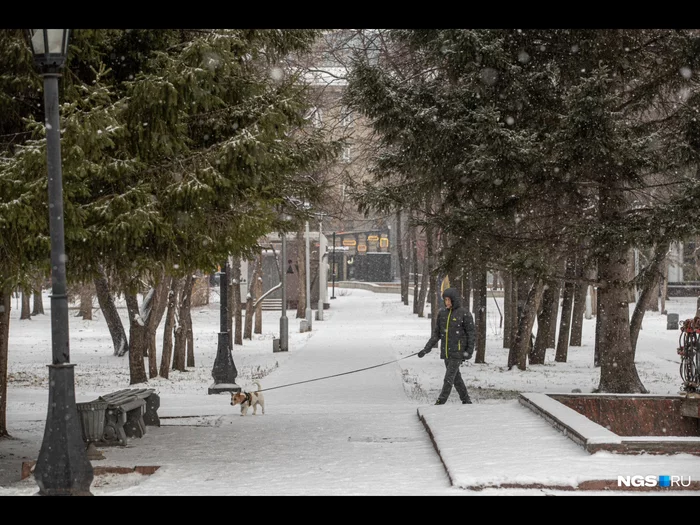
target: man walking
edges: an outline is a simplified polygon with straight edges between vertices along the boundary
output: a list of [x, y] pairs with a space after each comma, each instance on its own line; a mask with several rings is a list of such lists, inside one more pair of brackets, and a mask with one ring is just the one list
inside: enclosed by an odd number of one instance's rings
[[472, 315], [467, 309], [462, 307], [458, 291], [454, 288], [448, 288], [443, 293], [445, 307], [439, 311], [436, 323], [431, 337], [423, 349], [417, 354], [420, 359], [432, 350], [433, 345], [440, 339], [440, 356], [444, 361], [446, 368], [442, 389], [435, 405], [441, 405], [445, 404], [452, 390], [453, 384], [457, 391], [463, 404], [471, 404], [467, 389], [459, 369], [462, 362], [472, 358], [475, 341], [475, 329]]

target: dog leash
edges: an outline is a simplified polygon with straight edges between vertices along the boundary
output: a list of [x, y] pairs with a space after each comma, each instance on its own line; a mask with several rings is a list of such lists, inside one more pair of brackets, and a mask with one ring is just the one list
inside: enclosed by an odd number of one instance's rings
[[390, 361], [367, 367], [347, 372], [332, 375], [308, 380], [273, 387], [262, 389], [255, 392], [261, 392], [296, 385], [320, 380], [354, 373], [382, 366], [396, 362], [416, 355], [420, 352], [415, 352], [415, 353], [405, 356], [401, 358]]

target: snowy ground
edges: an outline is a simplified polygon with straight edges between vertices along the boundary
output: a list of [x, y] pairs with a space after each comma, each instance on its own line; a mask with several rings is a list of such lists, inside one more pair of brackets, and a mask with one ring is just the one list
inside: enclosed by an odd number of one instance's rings
[[[97, 495], [173, 495], [290, 494], [307, 495], [406, 494], [465, 495], [473, 493], [462, 488], [481, 481], [506, 483], [528, 477], [548, 483], [558, 480], [572, 485], [596, 475], [674, 474], [700, 478], [700, 459], [685, 455], [655, 458], [620, 458], [598, 453], [591, 456], [516, 401], [517, 392], [591, 392], [598, 384], [599, 370], [593, 366], [594, 318], [584, 320], [583, 345], [570, 348], [568, 363], [555, 363], [550, 349], [544, 365], [529, 366], [527, 370], [507, 370], [498, 309], [489, 300], [486, 364], [467, 363], [461, 368], [475, 405], [461, 406], [455, 391], [445, 407], [432, 407], [442, 383], [444, 366], [436, 350], [421, 360], [412, 355], [423, 347], [429, 336], [430, 320], [416, 317], [395, 295], [341, 289], [311, 332], [299, 333], [299, 319], [289, 310], [289, 353], [272, 353], [273, 338], [278, 337], [280, 312], [264, 311], [262, 333], [232, 349], [240, 387], [251, 390], [253, 379], [261, 379], [267, 401], [266, 415], [242, 418], [225, 395], [208, 395], [219, 330], [219, 304], [215, 293], [209, 305], [192, 310], [197, 365], [183, 373], [171, 370], [170, 379], [154, 378], [141, 386], [154, 387], [161, 397], [161, 428], [149, 427], [148, 434], [124, 447], [103, 447], [106, 460], [94, 461], [93, 466], [159, 465], [156, 474], [96, 475], [90, 491]], [[11, 313], [8, 406], [8, 426], [12, 439], [0, 440], [0, 495], [29, 495], [38, 492], [33, 478], [18, 480], [22, 462], [35, 460], [41, 447], [48, 397], [47, 366], [51, 351], [49, 314], [20, 322], [18, 303]], [[76, 400], [80, 402], [129, 386], [128, 359], [113, 356], [111, 339], [98, 308], [92, 321], [70, 317], [71, 362], [75, 364]], [[677, 394], [681, 386], [677, 348], [679, 330], [666, 330], [666, 316], [647, 311], [637, 349], [637, 367], [643, 383], [652, 394]], [[695, 314], [695, 298], [673, 298], [666, 307], [684, 319]], [[524, 460], [517, 464], [503, 451], [504, 439], [498, 439], [499, 432], [511, 439], [510, 445]], [[442, 449], [440, 456], [417, 415], [422, 411]], [[518, 489], [487, 489], [479, 494], [518, 494]], [[547, 460], [533, 459], [545, 447]], [[551, 494], [557, 491], [524, 491]]]

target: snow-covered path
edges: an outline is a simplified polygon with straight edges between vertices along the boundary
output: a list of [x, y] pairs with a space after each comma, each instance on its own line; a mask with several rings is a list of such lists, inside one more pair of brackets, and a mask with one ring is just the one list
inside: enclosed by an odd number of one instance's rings
[[[681, 454], [673, 456], [589, 454], [540, 417], [514, 400], [492, 395], [495, 391], [552, 392], [588, 391], [597, 384], [598, 371], [592, 366], [594, 320], [585, 320], [584, 345], [570, 352], [570, 362], [531, 366], [525, 371], [504, 369], [507, 350], [502, 347], [497, 321], [488, 325], [487, 364], [465, 363], [463, 373], [475, 405], [462, 405], [453, 393], [446, 406], [431, 406], [443, 381], [444, 366], [435, 351], [422, 360], [413, 356], [428, 340], [430, 319], [417, 317], [393, 294], [380, 294], [354, 289], [337, 297], [311, 332], [298, 333], [299, 322], [289, 310], [290, 352], [272, 353], [272, 338], [278, 336], [279, 312], [264, 312], [264, 332], [232, 348], [240, 386], [250, 390], [252, 378], [260, 376], [267, 400], [266, 415], [241, 417], [238, 407], [230, 406], [228, 395], [208, 395], [219, 327], [218, 303], [198, 307], [194, 312], [197, 365], [182, 372], [172, 371], [169, 379], [154, 377], [144, 385], [155, 389], [161, 398], [161, 427], [149, 427], [146, 436], [130, 440], [128, 447], [100, 447], [106, 459], [93, 461], [93, 467], [159, 466], [154, 474], [97, 474], [90, 490], [95, 495], [546, 495], [573, 493], [549, 488], [588, 480], [615, 479], [618, 475], [665, 474], [699, 478], [700, 458]], [[48, 315], [21, 322], [13, 308], [9, 373], [13, 378], [8, 393], [8, 426], [13, 438], [0, 441], [0, 495], [34, 495], [39, 488], [31, 477], [18, 482], [21, 462], [35, 460], [41, 446], [47, 406], [46, 363], [50, 355], [50, 324]], [[128, 387], [128, 360], [112, 356], [111, 338], [100, 315], [93, 322], [71, 318], [71, 356], [76, 365], [76, 400], [86, 401], [107, 392]], [[655, 394], [677, 392], [676, 331], [667, 331], [665, 316], [646, 319], [638, 350], [640, 373]], [[542, 484], [543, 489], [495, 488], [525, 482]], [[695, 311], [695, 300], [673, 305], [682, 313]], [[480, 491], [464, 490], [469, 487], [490, 487]], [[430, 432], [423, 427], [418, 414], [424, 418]], [[698, 491], [678, 491], [689, 496]]]
[[[146, 481], [122, 493], [173, 494], [173, 479], [180, 480], [181, 493], [298, 495], [369, 494], [465, 494], [451, 485], [444, 468], [417, 414], [417, 403], [409, 399], [404, 391], [400, 370], [390, 336], [396, 328], [387, 326], [387, 316], [359, 296], [346, 298], [340, 310], [313, 324], [332, 323], [332, 329], [317, 330], [301, 351], [262, 381], [263, 388], [273, 387], [266, 395], [266, 415], [240, 417], [238, 407], [222, 407], [228, 400], [228, 395], [210, 396], [202, 401], [215, 400], [222, 414], [199, 420], [203, 427], [167, 426], [153, 429], [136, 444], [141, 464], [147, 464], [151, 449], [162, 467]], [[128, 448], [109, 450], [110, 463], [127, 467], [134, 452]], [[344, 375], [288, 386], [283, 386], [335, 374]], [[193, 444], [186, 451], [176, 445], [179, 440]], [[158, 453], [156, 449], [173, 449], [173, 455]], [[168, 398], [166, 394], [161, 403], [167, 414]], [[164, 425], [174, 424], [175, 420], [164, 420]], [[345, 373], [372, 366], [356, 373]]]

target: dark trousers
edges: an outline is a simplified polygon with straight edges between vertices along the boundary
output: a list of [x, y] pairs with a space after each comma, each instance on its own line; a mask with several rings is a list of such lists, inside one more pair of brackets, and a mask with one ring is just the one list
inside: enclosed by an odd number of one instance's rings
[[439, 395], [438, 400], [442, 403], [446, 402], [452, 390], [453, 384], [457, 391], [462, 402], [469, 400], [468, 391], [460, 372], [459, 368], [461, 364], [461, 360], [453, 359], [445, 359], [446, 372], [444, 378], [442, 391]]

